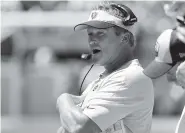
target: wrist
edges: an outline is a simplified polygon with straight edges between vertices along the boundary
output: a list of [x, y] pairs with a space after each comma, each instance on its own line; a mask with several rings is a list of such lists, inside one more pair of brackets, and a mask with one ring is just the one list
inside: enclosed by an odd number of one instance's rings
[[63, 109], [64, 107], [66, 111], [67, 107], [65, 107], [69, 104], [73, 103], [73, 101], [70, 96], [70, 94], [66, 93], [64, 93], [60, 95], [57, 100], [57, 107], [59, 110], [59, 111]]

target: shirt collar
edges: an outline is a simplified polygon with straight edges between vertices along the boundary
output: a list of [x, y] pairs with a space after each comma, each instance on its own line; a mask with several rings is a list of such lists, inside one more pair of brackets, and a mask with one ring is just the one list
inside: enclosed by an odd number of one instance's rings
[[[124, 69], [130, 66], [136, 65], [140, 66], [139, 60], [138, 59], [134, 59], [129, 61], [123, 65], [118, 69], [112, 72], [113, 73], [119, 70]], [[102, 77], [105, 72], [105, 71], [99, 75], [99, 78], [103, 78]]]

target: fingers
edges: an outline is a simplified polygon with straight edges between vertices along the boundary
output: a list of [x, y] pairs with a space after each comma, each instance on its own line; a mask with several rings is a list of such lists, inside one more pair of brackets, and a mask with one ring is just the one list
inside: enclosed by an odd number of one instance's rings
[[65, 133], [65, 129], [62, 127], [60, 127], [57, 131], [57, 133]]
[[58, 110], [61, 104], [65, 99], [64, 97], [67, 97], [71, 94], [65, 93], [62, 94], [57, 98], [56, 107]]

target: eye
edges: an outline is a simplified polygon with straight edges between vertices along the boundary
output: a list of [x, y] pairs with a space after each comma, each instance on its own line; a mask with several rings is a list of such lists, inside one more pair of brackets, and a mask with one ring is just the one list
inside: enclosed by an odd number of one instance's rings
[[88, 33], [88, 36], [92, 36], [92, 33]]
[[106, 34], [103, 32], [98, 32], [98, 36], [104, 36]]

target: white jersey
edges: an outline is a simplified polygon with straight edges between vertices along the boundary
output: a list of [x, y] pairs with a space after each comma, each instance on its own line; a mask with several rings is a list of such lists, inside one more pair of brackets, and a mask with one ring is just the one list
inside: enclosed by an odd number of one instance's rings
[[154, 98], [153, 85], [151, 79], [143, 74], [143, 69], [139, 63], [137, 59], [136, 59], [129, 62], [118, 70], [112, 73], [106, 77], [96, 80], [90, 84], [84, 92], [83, 95], [87, 95], [82, 105], [83, 113], [96, 123], [102, 131], [104, 133], [150, 133], [152, 122], [152, 115], [154, 102]]
[[182, 114], [178, 123], [176, 129], [175, 133], [184, 133], [185, 131], [185, 106], [182, 113]]
[[[176, 75], [178, 83], [185, 89], [185, 61], [179, 65], [177, 69]], [[185, 106], [182, 113], [182, 114], [176, 128], [176, 132], [174, 133], [184, 133], [185, 131]]]

